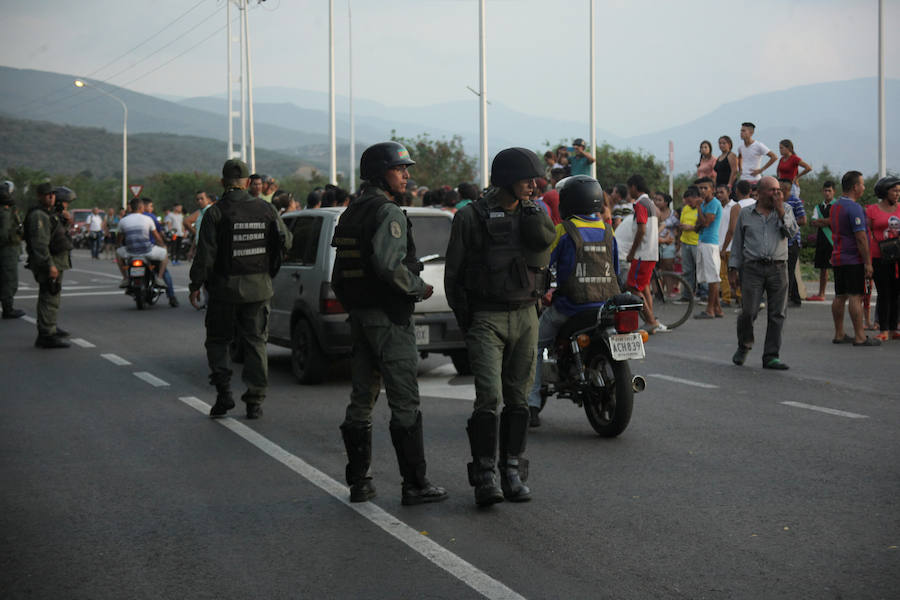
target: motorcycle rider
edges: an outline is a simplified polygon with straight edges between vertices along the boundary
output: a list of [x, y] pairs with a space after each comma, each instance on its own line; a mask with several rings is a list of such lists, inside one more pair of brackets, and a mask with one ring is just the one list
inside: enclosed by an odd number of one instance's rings
[[[531, 150], [513, 147], [498, 152], [492, 163], [491, 186], [482, 198], [460, 209], [454, 217], [445, 265], [445, 288], [448, 301], [466, 338], [467, 347], [475, 382], [474, 410], [467, 427], [473, 461], [468, 464], [469, 482], [473, 486], [476, 505], [485, 506], [507, 499], [514, 502], [530, 501], [530, 489], [522, 483], [527, 479], [527, 462], [523, 457], [529, 420], [527, 397], [534, 372], [538, 327], [536, 304], [546, 286], [549, 249], [555, 237], [555, 229], [548, 215], [529, 200], [535, 188], [535, 179], [543, 174], [543, 164]], [[499, 466], [502, 491], [497, 488], [495, 468], [498, 445], [498, 419], [499, 425]], [[505, 407], [497, 419], [501, 399]]]
[[[154, 203], [152, 199], [148, 197], [142, 198], [143, 210], [143, 214], [149, 217], [153, 222], [156, 230], [164, 240], [164, 249], [165, 247], [165, 230], [154, 211]], [[173, 281], [169, 272], [164, 265], [159, 276], [164, 282], [169, 303], [172, 308], [178, 307], [179, 303], [175, 295]], [[166, 266], [168, 265], [168, 261], [166, 261]]]
[[604, 199], [603, 190], [597, 180], [585, 175], [576, 175], [561, 180], [557, 185], [560, 198], [559, 209], [562, 222], [556, 226], [556, 240], [551, 247], [550, 267], [555, 269], [558, 287], [552, 297], [552, 302], [540, 317], [537, 346], [538, 350], [534, 381], [528, 400], [531, 428], [540, 426], [541, 395], [543, 350], [553, 343], [560, 328], [572, 316], [582, 311], [601, 307], [606, 299], [620, 292], [617, 277], [619, 269], [617, 244], [612, 231], [597, 213], [602, 212]]
[[143, 213], [143, 201], [139, 198], [132, 198], [129, 203], [129, 213], [119, 221], [117, 237], [117, 263], [123, 276], [119, 288], [127, 288], [129, 284], [128, 269], [129, 258], [136, 256], [143, 256], [152, 261], [160, 261], [160, 271], [156, 274], [155, 284], [160, 287], [165, 287], [166, 283], [161, 277], [168, 263], [164, 240], [156, 228], [152, 219]]

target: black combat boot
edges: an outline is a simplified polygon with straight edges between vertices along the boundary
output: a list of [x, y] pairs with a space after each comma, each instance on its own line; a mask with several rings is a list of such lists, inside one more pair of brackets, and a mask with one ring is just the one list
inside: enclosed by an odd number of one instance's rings
[[53, 348], [66, 348], [70, 347], [69, 343], [58, 337], [51, 335], [38, 335], [35, 342], [35, 347], [52, 349]]
[[350, 502], [364, 502], [376, 496], [376, 491], [371, 482], [369, 471], [371, 460], [371, 451], [372, 429], [371, 424], [350, 424], [344, 423], [340, 427], [348, 458], [348, 463], [345, 469], [346, 482], [350, 487]]
[[531, 499], [530, 490], [523, 482], [528, 478], [528, 461], [521, 456], [525, 449], [527, 433], [530, 417], [528, 408], [523, 406], [515, 408], [503, 408], [500, 419], [499, 462], [500, 477], [503, 496], [511, 502], [525, 502]]
[[216, 384], [217, 396], [215, 404], [212, 407], [209, 414], [210, 417], [215, 418], [225, 416], [228, 411], [236, 406], [231, 391], [230, 384], [226, 383], [227, 384]]
[[402, 505], [416, 505], [424, 503], [440, 502], [448, 498], [448, 494], [444, 488], [431, 484], [426, 476], [426, 462], [424, 452], [422, 420], [422, 415], [418, 412], [415, 424], [407, 428], [391, 425], [390, 430], [391, 437], [396, 453], [400, 472], [403, 478], [402, 489]]
[[2, 308], [2, 319], [16, 319], [20, 318], [26, 314], [23, 310], [19, 309], [15, 309], [11, 303], [7, 304], [4, 304]]
[[477, 412], [468, 420], [467, 429], [473, 460], [467, 466], [470, 485], [474, 486], [475, 501], [478, 506], [488, 506], [503, 501], [503, 495], [497, 484], [495, 471], [497, 440], [497, 416], [489, 412]]

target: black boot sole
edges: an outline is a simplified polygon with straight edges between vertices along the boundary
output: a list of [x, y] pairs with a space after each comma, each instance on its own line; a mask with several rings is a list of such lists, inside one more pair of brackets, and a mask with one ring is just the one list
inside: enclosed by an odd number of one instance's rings
[[482, 507], [486, 507], [495, 504], [504, 502], [504, 497], [498, 489], [497, 494], [480, 498], [476, 495], [475, 501], [477, 506]]
[[435, 496], [421, 496], [417, 495], [407, 496], [403, 496], [400, 503], [404, 506], [409, 506], [440, 502], [449, 499], [449, 494], [445, 492], [444, 494]]

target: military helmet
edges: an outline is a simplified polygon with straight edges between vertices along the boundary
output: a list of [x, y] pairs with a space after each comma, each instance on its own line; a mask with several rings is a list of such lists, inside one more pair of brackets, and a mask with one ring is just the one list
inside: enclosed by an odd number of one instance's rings
[[390, 168], [403, 165], [414, 165], [415, 161], [411, 159], [408, 151], [402, 144], [393, 141], [379, 143], [371, 146], [363, 152], [360, 162], [360, 170], [361, 178], [368, 181], [376, 180], [383, 176]]
[[12, 196], [9, 191], [8, 187], [6, 185], [0, 184], [0, 205], [12, 205]]
[[886, 198], [888, 191], [896, 185], [900, 184], [900, 177], [892, 176], [887, 176], [878, 180], [874, 186], [874, 194], [880, 199]]
[[15, 192], [15, 185], [13, 181], [9, 180], [5, 180], [0, 183], [0, 187], [6, 188], [7, 192], [11, 195]]
[[556, 187], [559, 192], [559, 205], [560, 217], [565, 219], [575, 215], [585, 215], [600, 212], [603, 207], [604, 197], [601, 185], [596, 179], [585, 175], [574, 175], [561, 180]]
[[53, 191], [56, 196], [56, 202], [62, 202], [69, 203], [73, 201], [77, 198], [77, 194], [70, 188], [66, 186], [57, 186]]
[[503, 149], [494, 158], [491, 168], [491, 183], [498, 187], [506, 187], [518, 181], [543, 176], [543, 166], [541, 161], [535, 153], [529, 149], [518, 147]]

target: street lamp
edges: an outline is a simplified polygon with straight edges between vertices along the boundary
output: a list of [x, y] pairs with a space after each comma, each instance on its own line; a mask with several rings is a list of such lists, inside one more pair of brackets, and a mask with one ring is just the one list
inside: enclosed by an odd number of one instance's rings
[[[127, 163], [127, 128], [128, 110], [125, 102], [118, 97], [96, 86], [90, 86], [95, 90], [100, 92], [118, 101], [122, 106], [124, 112], [123, 125], [123, 163], [122, 186], [122, 208], [127, 210]], [[83, 88], [89, 86], [84, 80], [75, 80], [74, 85], [79, 88]]]

